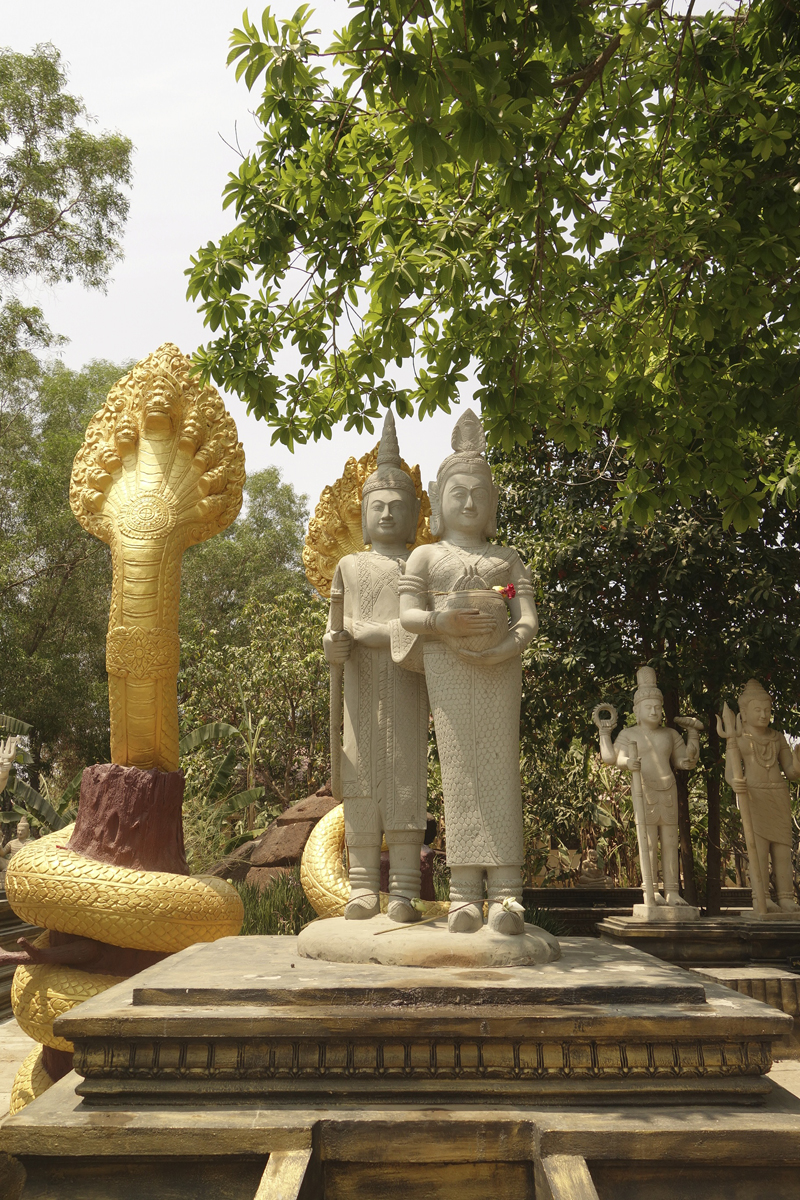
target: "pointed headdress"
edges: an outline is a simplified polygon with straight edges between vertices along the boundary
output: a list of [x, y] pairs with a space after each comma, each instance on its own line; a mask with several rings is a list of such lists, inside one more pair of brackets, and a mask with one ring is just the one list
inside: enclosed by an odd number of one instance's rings
[[748, 681], [738, 699], [738, 706], [741, 713], [742, 706], [755, 699], [766, 700], [771, 703], [771, 698], [764, 688], [754, 677]]
[[467, 408], [454, 426], [451, 441], [453, 452], [440, 465], [435, 483], [431, 482], [428, 488], [432, 506], [431, 529], [434, 534], [440, 533], [440, 497], [448, 477], [456, 473], [484, 475], [489, 486], [493, 501], [493, 512], [489, 528], [485, 532], [485, 536], [492, 537], [496, 534], [496, 510], [498, 494], [486, 456], [486, 438], [481, 421], [472, 409]]
[[409, 473], [402, 468], [398, 442], [393, 412], [389, 409], [386, 414], [378, 450], [376, 470], [367, 478], [362, 489], [362, 532], [364, 543], [368, 544], [365, 517], [367, 500], [370, 493], [379, 490], [395, 490], [404, 493], [411, 501], [409, 520], [405, 541], [411, 544], [415, 538], [419, 516], [420, 502], [416, 494], [415, 484]]
[[656, 699], [663, 702], [663, 695], [658, 687], [655, 670], [651, 667], [644, 667], [637, 670], [637, 688], [634, 694], [634, 706], [643, 701]]

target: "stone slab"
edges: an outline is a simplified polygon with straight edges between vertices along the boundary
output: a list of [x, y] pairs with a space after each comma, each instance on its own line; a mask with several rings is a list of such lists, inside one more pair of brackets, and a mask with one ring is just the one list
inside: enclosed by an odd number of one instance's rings
[[442, 1105], [489, 1102], [494, 1104], [669, 1103], [705, 1100], [755, 1103], [770, 1090], [764, 1076], [771, 1066], [771, 1043], [792, 1025], [790, 1018], [760, 1003], [627, 948], [608, 947], [593, 939], [563, 939], [560, 962], [503, 969], [419, 968], [332, 963], [301, 958], [294, 938], [236, 938], [194, 947], [105, 992], [58, 1019], [57, 1032], [75, 1042], [80, 1094], [94, 1106], [142, 1103], [301, 1106], [321, 1103]]
[[383, 914], [367, 920], [357, 921], [341, 917], [311, 922], [298, 936], [298, 951], [304, 958], [324, 960], [335, 963], [356, 963], [423, 968], [456, 967], [473, 968], [505, 968], [531, 964], [540, 965], [557, 960], [560, 955], [557, 939], [535, 926], [526, 924], [524, 933], [515, 937], [495, 933], [485, 924], [474, 933], [449, 933], [446, 918], [413, 924], [398, 924]]
[[668, 905], [659, 905], [651, 906], [644, 903], [633, 905], [632, 919], [660, 925], [665, 924], [669, 925], [682, 924], [697, 921], [700, 917], [700, 909], [689, 905], [674, 906]]
[[694, 965], [714, 964], [727, 965], [757, 961], [785, 961], [791, 955], [800, 953], [800, 922], [766, 918], [755, 921], [736, 916], [704, 917], [698, 921], [675, 927], [646, 924], [631, 917], [610, 917], [597, 924], [603, 942], [631, 946], [669, 962]]

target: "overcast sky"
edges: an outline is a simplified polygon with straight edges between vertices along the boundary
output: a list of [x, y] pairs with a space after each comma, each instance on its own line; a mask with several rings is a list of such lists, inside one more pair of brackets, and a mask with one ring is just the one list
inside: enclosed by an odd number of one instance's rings
[[[78, 368], [95, 357], [121, 362], [144, 357], [164, 341], [175, 341], [187, 355], [206, 338], [201, 319], [185, 296], [185, 269], [194, 250], [228, 229], [231, 217], [222, 211], [220, 196], [228, 173], [239, 161], [225, 141], [251, 147], [256, 133], [247, 90], [226, 65], [229, 33], [240, 22], [245, 0], [139, 0], [133, 5], [115, 0], [31, 0], [27, 5], [5, 3], [0, 28], [0, 43], [27, 53], [38, 43], [50, 41], [61, 51], [67, 67], [70, 92], [80, 95], [101, 129], [118, 130], [131, 138], [135, 147], [131, 210], [124, 240], [125, 260], [116, 266], [106, 294], [70, 284], [26, 294], [41, 304], [52, 328], [70, 339], [60, 356], [68, 366]], [[349, 454], [361, 455], [375, 444], [377, 436], [337, 432], [332, 440], [300, 448], [294, 453], [270, 445], [271, 429], [246, 415], [244, 406], [232, 397], [226, 398], [245, 447], [249, 471], [277, 463], [286, 479], [315, 503], [324, 485], [335, 480]], [[426, 483], [449, 449], [449, 433], [455, 418], [443, 414], [421, 423], [415, 418], [399, 423], [400, 450], [409, 463], [419, 462]], [[321, 43], [327, 44], [333, 30], [347, 23], [346, 0], [323, 0], [316, 10]], [[271, 6], [277, 18], [291, 16], [300, 0], [279, 0]], [[251, 18], [260, 18], [261, 3], [250, 6]]]

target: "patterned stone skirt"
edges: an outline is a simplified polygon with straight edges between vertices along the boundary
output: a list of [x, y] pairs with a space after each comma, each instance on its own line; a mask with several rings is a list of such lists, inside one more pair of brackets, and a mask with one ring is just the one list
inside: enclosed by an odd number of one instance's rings
[[523, 863], [523, 829], [519, 763], [519, 730], [521, 683], [521, 656], [497, 665], [481, 666], [466, 662], [441, 642], [428, 642], [424, 648], [425, 673], [442, 771], [446, 830], [447, 860], [449, 866], [515, 866]]

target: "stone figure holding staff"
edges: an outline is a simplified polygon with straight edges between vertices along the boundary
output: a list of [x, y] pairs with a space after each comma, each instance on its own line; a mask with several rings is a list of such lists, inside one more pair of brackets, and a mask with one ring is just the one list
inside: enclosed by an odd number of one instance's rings
[[[771, 912], [800, 913], [793, 887], [791, 805], [787, 780], [800, 779], [800, 753], [790, 747], [784, 735], [769, 727], [772, 716], [771, 698], [757, 680], [750, 678], [738, 700], [739, 716], [735, 718], [726, 703], [722, 723], [717, 718], [720, 735], [727, 739], [726, 779], [736, 794], [745, 831], [750, 868], [754, 910], [761, 915]], [[770, 898], [770, 862], [774, 876], [777, 903]]]
[[[420, 505], [411, 476], [402, 469], [392, 412], [385, 419], [375, 472], [365, 482], [362, 494], [363, 541], [371, 550], [345, 555], [338, 563], [331, 590], [331, 615], [323, 646], [332, 670], [333, 789], [335, 798], [343, 802], [351, 895], [344, 912], [347, 919], [366, 919], [379, 913], [381, 839], [385, 836], [390, 859], [388, 916], [397, 922], [414, 922], [420, 917], [412, 902], [420, 893], [420, 851], [426, 830], [428, 703], [419, 639], [406, 633], [399, 623], [399, 582], [416, 534]], [[341, 672], [343, 676], [343, 729], [338, 723]]]
[[[594, 709], [593, 718], [599, 729], [602, 762], [633, 770], [632, 788], [641, 786], [641, 805], [635, 805], [643, 882], [645, 886], [645, 905], [664, 905], [675, 909], [690, 908], [679, 894], [679, 834], [676, 780], [672, 769], [694, 769], [699, 757], [699, 732], [704, 726], [694, 717], [677, 717], [674, 723], [687, 730], [687, 743], [677, 730], [663, 726], [663, 696], [657, 685], [655, 671], [648, 666], [637, 670], [637, 688], [634, 694], [635, 725], [623, 729], [612, 744], [611, 734], [617, 722], [617, 714], [611, 705], [600, 705]], [[664, 895], [655, 892], [654, 883], [657, 878], [659, 841], [661, 848], [661, 860]], [[609, 711], [609, 717], [603, 717], [603, 711]]]

